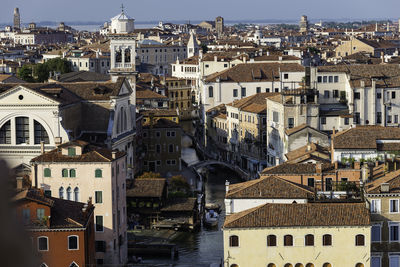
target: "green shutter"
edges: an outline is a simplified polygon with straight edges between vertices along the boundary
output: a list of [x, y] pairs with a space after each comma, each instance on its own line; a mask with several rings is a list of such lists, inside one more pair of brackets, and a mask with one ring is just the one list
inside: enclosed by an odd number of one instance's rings
[[102, 191], [96, 191], [95, 194], [95, 203], [102, 203]]
[[76, 149], [72, 147], [69, 147], [68, 150], [68, 156], [75, 156], [76, 154]]
[[70, 169], [70, 177], [76, 177], [76, 170], [74, 169]]
[[101, 178], [102, 176], [102, 170], [100, 169], [96, 169], [95, 172], [95, 177], [97, 178]]
[[68, 177], [68, 170], [67, 169], [63, 169], [62, 172], [62, 177]]
[[44, 171], [44, 177], [51, 177], [51, 172], [50, 168], [45, 168]]

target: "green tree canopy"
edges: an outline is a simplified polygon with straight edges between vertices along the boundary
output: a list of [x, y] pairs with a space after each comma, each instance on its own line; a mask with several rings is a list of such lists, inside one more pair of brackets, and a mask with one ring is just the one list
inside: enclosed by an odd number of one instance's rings
[[27, 82], [33, 82], [35, 81], [32, 75], [32, 65], [23, 65], [18, 71], [17, 76], [21, 79]]

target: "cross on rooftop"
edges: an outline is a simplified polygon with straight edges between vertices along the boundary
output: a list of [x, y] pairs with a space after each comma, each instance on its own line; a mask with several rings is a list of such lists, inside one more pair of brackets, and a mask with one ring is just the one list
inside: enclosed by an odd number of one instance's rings
[[121, 8], [122, 12], [124, 12], [124, 5], [122, 3]]

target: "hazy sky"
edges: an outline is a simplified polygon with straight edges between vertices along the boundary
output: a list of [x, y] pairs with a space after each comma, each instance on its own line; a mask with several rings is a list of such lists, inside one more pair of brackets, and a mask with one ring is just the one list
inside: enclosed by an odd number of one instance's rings
[[400, 0], [297, 0], [203, 0], [197, 1], [187, 0], [63, 0], [0, 0], [0, 23], [12, 23], [13, 8], [19, 6], [22, 23], [28, 23], [32, 21], [43, 21], [47, 20], [56, 21], [106, 21], [120, 12], [120, 7], [122, 3], [126, 6], [126, 13], [138, 21], [199, 20], [212, 19], [219, 15], [228, 20], [267, 19], [299, 19], [302, 14], [307, 15], [309, 19], [330, 18], [340, 19], [345, 18], [357, 19], [370, 18], [395, 18], [400, 17]]

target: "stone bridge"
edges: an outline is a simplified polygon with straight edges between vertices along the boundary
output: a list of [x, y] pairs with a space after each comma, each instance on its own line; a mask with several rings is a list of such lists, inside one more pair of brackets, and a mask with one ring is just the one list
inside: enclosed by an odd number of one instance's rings
[[232, 170], [240, 175], [242, 179], [247, 180], [249, 180], [250, 174], [239, 167], [225, 162], [214, 160], [205, 160], [195, 163], [189, 164], [188, 167], [192, 167], [197, 171], [199, 171], [201, 168], [212, 165], [218, 165], [223, 166]]

